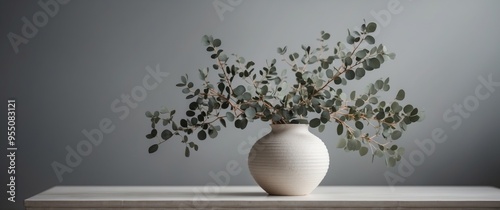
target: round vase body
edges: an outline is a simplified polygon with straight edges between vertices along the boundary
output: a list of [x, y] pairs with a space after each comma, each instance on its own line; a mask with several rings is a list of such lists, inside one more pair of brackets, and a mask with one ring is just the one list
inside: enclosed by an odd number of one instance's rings
[[325, 176], [329, 167], [329, 153], [323, 141], [313, 134], [309, 132], [308, 125], [302, 124], [273, 124], [271, 132], [260, 139], [254, 144], [249, 154], [248, 163], [251, 174], [256, 182], [268, 193], [272, 195], [306, 195], [312, 192], [318, 186]]

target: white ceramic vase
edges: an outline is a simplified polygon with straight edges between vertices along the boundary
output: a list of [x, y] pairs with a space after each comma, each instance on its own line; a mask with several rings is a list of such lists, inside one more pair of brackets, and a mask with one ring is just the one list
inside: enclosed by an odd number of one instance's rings
[[268, 194], [275, 195], [306, 195], [312, 192], [318, 186], [325, 176], [329, 167], [329, 153], [323, 141], [313, 134], [309, 132], [307, 124], [273, 124], [271, 132], [260, 139], [254, 144], [249, 154], [248, 163], [250, 171], [254, 179]]

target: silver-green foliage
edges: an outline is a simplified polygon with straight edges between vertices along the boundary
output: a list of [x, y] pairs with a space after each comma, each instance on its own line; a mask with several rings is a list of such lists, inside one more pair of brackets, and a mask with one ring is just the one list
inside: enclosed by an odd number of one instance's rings
[[[381, 79], [367, 85], [364, 91], [346, 91], [341, 88], [351, 80], [359, 80], [368, 73], [380, 68], [385, 61], [396, 58], [394, 53], [388, 53], [384, 45], [375, 45], [375, 38], [370, 34], [376, 30], [377, 25], [373, 22], [362, 25], [360, 31], [349, 31], [346, 40], [347, 46], [342, 42], [338, 42], [331, 51], [326, 43], [331, 34], [322, 31], [319, 38], [320, 46], [314, 49], [309, 46], [302, 46], [302, 52], [287, 52], [287, 47], [280, 47], [277, 51], [293, 73], [293, 79], [287, 80], [287, 70], [277, 71], [275, 58], [269, 61], [265, 67], [257, 68], [253, 61], [247, 61], [238, 55], [227, 56], [221, 48], [222, 41], [209, 36], [204, 36], [202, 41], [214, 62], [211, 68], [201, 69], [197, 73], [202, 84], [190, 82], [188, 75], [181, 76], [181, 81], [177, 85], [191, 102], [183, 118], [178, 121], [174, 121], [175, 110], [170, 111], [166, 109], [153, 112], [146, 112], [146, 116], [151, 120], [152, 131], [146, 136], [149, 140], [158, 136], [157, 126], [161, 122], [163, 129], [160, 141], [149, 148], [150, 153], [157, 151], [158, 145], [177, 135], [185, 145], [185, 156], [189, 156], [192, 149], [198, 151], [198, 145], [188, 137], [195, 133], [198, 140], [217, 137], [219, 131], [229, 123], [240, 129], [245, 129], [248, 123], [258, 120], [275, 124], [297, 123], [306, 124], [323, 132], [330, 121], [337, 124], [333, 126], [340, 138], [337, 147], [349, 151], [358, 151], [362, 157], [370, 151], [373, 157], [385, 157], [387, 165], [394, 166], [404, 152], [404, 148], [397, 146], [394, 141], [399, 139], [409, 125], [421, 120], [421, 112], [411, 105], [400, 104], [405, 97], [405, 90], [399, 90], [393, 100], [387, 101], [381, 100], [377, 93], [390, 91], [389, 78]], [[213, 82], [207, 78], [210, 73], [218, 74], [219, 79]]]

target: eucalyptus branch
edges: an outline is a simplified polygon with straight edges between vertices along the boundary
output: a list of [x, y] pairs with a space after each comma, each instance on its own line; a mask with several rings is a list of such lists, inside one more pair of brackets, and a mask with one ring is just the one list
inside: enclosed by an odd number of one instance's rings
[[[175, 136], [179, 136], [185, 145], [185, 156], [189, 156], [191, 150], [198, 151], [198, 145], [188, 137], [195, 133], [198, 140], [204, 140], [208, 137], [216, 138], [222, 126], [226, 127], [230, 123], [239, 129], [245, 129], [248, 123], [258, 120], [274, 124], [299, 123], [306, 124], [323, 132], [328, 124], [336, 124], [336, 133], [340, 136], [337, 147], [350, 151], [358, 151], [362, 157], [371, 151], [372, 157], [386, 157], [386, 163], [392, 167], [400, 159], [405, 149], [397, 146], [396, 142], [409, 125], [421, 120], [422, 113], [412, 105], [399, 105], [405, 97], [405, 91], [399, 90], [393, 100], [385, 101], [380, 98], [381, 93], [390, 91], [389, 79], [380, 79], [368, 84], [365, 91], [355, 90], [348, 92], [344, 86], [351, 80], [360, 80], [367, 74], [380, 68], [385, 61], [396, 58], [394, 53], [389, 53], [384, 45], [375, 46], [375, 39], [372, 35], [377, 26], [374, 22], [361, 24], [361, 31], [348, 31], [346, 40], [347, 46], [342, 42], [337, 42], [330, 52], [327, 43], [331, 34], [321, 31], [319, 40], [320, 46], [312, 50], [310, 46], [302, 46], [303, 53], [288, 52], [287, 47], [278, 48], [277, 52], [282, 56], [281, 61], [287, 64], [294, 74], [294, 78], [288, 80], [286, 72], [279, 72], [276, 68], [276, 59], [266, 60], [266, 65], [261, 68], [254, 67], [255, 63], [233, 54], [230, 60], [221, 47], [222, 43], [220, 39], [215, 39], [211, 36], [203, 36], [202, 40], [213, 61], [212, 68], [218, 72], [219, 80], [213, 85], [208, 79], [211, 69], [198, 70], [202, 81], [201, 87], [196, 87], [189, 79], [188, 75], [181, 76], [181, 82], [176, 84], [191, 102], [185, 113], [186, 117], [174, 122], [175, 110], [163, 110], [145, 113], [151, 122], [151, 132], [145, 136], [149, 139], [160, 138], [159, 142], [150, 146], [149, 153], [157, 151], [159, 145]], [[156, 129], [163, 125], [161, 135]]]

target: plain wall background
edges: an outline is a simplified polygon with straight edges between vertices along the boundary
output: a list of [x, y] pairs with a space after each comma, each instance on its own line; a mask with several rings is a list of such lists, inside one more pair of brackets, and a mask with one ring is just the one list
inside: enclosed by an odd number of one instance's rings
[[[208, 173], [224, 170], [228, 162], [234, 160], [242, 166], [242, 172], [230, 179], [229, 185], [256, 185], [247, 170], [246, 155], [238, 151], [238, 146], [254, 139], [269, 128], [266, 123], [254, 123], [242, 131], [231, 126], [221, 132], [217, 139], [200, 142], [200, 151], [192, 153], [190, 158], [184, 158], [184, 147], [178, 138], [162, 145], [157, 153], [150, 155], [146, 150], [152, 142], [144, 137], [150, 130], [144, 111], [159, 109], [164, 104], [183, 114], [189, 103], [175, 85], [185, 73], [197, 79], [197, 69], [212, 66], [211, 60], [200, 40], [205, 33], [221, 38], [225, 52], [238, 54], [256, 62], [258, 67], [264, 66], [266, 59], [279, 58], [275, 48], [287, 45], [289, 51], [299, 51], [301, 43], [315, 46], [320, 30], [333, 34], [328, 44], [333, 45], [339, 40], [344, 41], [348, 28], [353, 29], [365, 20], [379, 22], [377, 43], [383, 43], [397, 55], [396, 59], [385, 63], [380, 70], [371, 72], [361, 81], [351, 83], [345, 90], [362, 90], [366, 84], [380, 78], [391, 77], [392, 94], [401, 87], [406, 90], [408, 103], [414, 104], [427, 112], [425, 121], [411, 126], [398, 143], [407, 148], [405, 159], [414, 151], [420, 151], [416, 142], [430, 137], [434, 128], [442, 128], [449, 139], [445, 143], [437, 144], [434, 152], [424, 157], [423, 164], [414, 167], [414, 171], [398, 185], [487, 185], [500, 187], [500, 139], [498, 135], [500, 88], [491, 93], [488, 99], [479, 101], [479, 105], [457, 129], [443, 119], [443, 114], [455, 104], [460, 104], [474, 96], [476, 87], [482, 83], [477, 78], [492, 75], [493, 81], [500, 81], [499, 37], [500, 1], [429, 1], [273, 1], [251, 0], [232, 6], [226, 0], [208, 1], [73, 1], [59, 7], [57, 14], [49, 20], [27, 44], [21, 44], [16, 54], [6, 36], [10, 32], [20, 35], [23, 25], [22, 16], [32, 20], [33, 15], [42, 10], [37, 1], [4, 1], [0, 3], [1, 90], [1, 127], [6, 127], [6, 98], [15, 98], [17, 102], [17, 201], [14, 205], [6, 201], [7, 193], [2, 196], [2, 209], [21, 208], [25, 199], [56, 185], [203, 185], [214, 181]], [[321, 185], [388, 185], [384, 175], [387, 171], [401, 175], [397, 168], [387, 168], [381, 158], [371, 163], [370, 157], [361, 157], [356, 153], [348, 153], [335, 148], [338, 139], [333, 124], [328, 131], [319, 134], [314, 128], [310, 130], [323, 139], [330, 152], [331, 160], [330, 170]], [[98, 128], [100, 120], [109, 118], [115, 127], [113, 132], [104, 135], [104, 140], [70, 173], [64, 173], [62, 183], [57, 178], [51, 166], [54, 161], [65, 163], [66, 146], [73, 147], [86, 138], [81, 131]], [[171, 73], [156, 89], [147, 92], [147, 97], [123, 119], [110, 108], [112, 102], [142, 84], [147, 66]], [[7, 176], [6, 141], [2, 141], [0, 173], [4, 193]], [[400, 2], [396, 13], [377, 19], [378, 15], [389, 12], [388, 2]], [[220, 17], [214, 7], [213, 2], [223, 3], [231, 8]], [[6, 130], [2, 128], [2, 138], [6, 139]]]

